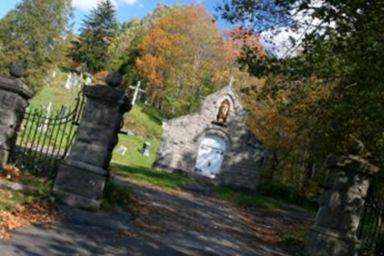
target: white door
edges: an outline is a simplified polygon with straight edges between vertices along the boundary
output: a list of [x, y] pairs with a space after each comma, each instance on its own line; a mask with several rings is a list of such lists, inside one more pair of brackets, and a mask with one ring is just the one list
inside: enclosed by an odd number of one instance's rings
[[212, 178], [215, 178], [218, 173], [220, 172], [224, 157], [224, 154], [226, 150], [226, 144], [224, 140], [218, 136], [208, 136], [203, 139], [200, 146], [196, 163], [195, 170], [202, 175]]

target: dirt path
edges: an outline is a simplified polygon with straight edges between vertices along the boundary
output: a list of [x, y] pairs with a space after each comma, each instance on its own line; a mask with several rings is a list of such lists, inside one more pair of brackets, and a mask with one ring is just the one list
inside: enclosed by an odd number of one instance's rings
[[135, 214], [134, 226], [139, 234], [160, 242], [176, 250], [184, 255], [232, 255], [258, 255], [262, 256], [273, 255], [290, 255], [278, 245], [281, 244], [282, 232], [294, 229], [310, 221], [311, 216], [306, 212], [293, 207], [283, 210], [271, 210], [259, 209], [245, 210], [235, 207], [229, 203], [207, 196], [183, 192], [169, 192], [154, 186], [146, 185], [117, 177], [116, 182], [127, 187], [131, 192], [134, 202], [133, 210]]
[[83, 211], [59, 205], [59, 210], [62, 215], [61, 220], [55, 223], [30, 226], [13, 231], [9, 240], [0, 240], [0, 248], [1, 256], [46, 255], [89, 255], [170, 256], [176, 255], [201, 256], [215, 255], [219, 256], [254, 255], [266, 256], [271, 255], [290, 255], [279, 244], [281, 237], [281, 231], [295, 228], [308, 220], [308, 213], [295, 209], [291, 209], [275, 211], [257, 209], [245, 211], [237, 208], [228, 203], [210, 197], [184, 192], [177, 193], [165, 191], [157, 187], [142, 184], [116, 177], [115, 181], [130, 190], [132, 197], [131, 207], [133, 214], [125, 212], [101, 212], [95, 213]]

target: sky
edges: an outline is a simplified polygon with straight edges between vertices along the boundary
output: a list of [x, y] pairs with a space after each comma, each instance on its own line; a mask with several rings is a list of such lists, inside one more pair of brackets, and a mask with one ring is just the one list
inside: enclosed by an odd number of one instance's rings
[[[111, 0], [117, 7], [117, 15], [120, 22], [125, 21], [130, 19], [134, 17], [142, 18], [147, 14], [155, 9], [156, 5], [160, 3], [165, 4], [181, 4], [196, 3], [204, 5], [209, 11], [213, 15], [217, 15], [215, 8], [221, 1], [219, 0]], [[81, 22], [85, 15], [89, 13], [89, 11], [97, 5], [98, 0], [72, 0], [73, 7], [75, 8], [75, 21], [75, 31], [81, 26]], [[0, 0], [0, 18], [4, 16], [8, 11], [15, 7], [16, 4], [22, 0]], [[231, 27], [231, 25], [222, 20], [218, 20], [218, 26], [222, 29]]]
[[[117, 17], [120, 22], [126, 21], [134, 17], [141, 18], [143, 17], [155, 9], [157, 4], [187, 4], [194, 3], [204, 5], [213, 16], [219, 16], [215, 9], [223, 0], [110, 0], [115, 4], [117, 11]], [[287, 30], [277, 35], [271, 31], [265, 31], [261, 34], [262, 42], [267, 49], [278, 57], [282, 57], [283, 58], [295, 55], [301, 49], [293, 47], [290, 37], [301, 42], [303, 31], [290, 31], [290, 29], [285, 29]], [[92, 9], [96, 7], [98, 2], [103, 0], [71, 0], [74, 8], [74, 31], [78, 31], [84, 18]], [[10, 10], [16, 6], [22, 0], [0, 0], [0, 19]], [[225, 30], [234, 26], [221, 19], [217, 19], [218, 28]], [[299, 20], [306, 20], [300, 13], [293, 18]], [[320, 2], [322, 1], [314, 0], [315, 3]], [[311, 22], [316, 24], [319, 22], [317, 21]]]

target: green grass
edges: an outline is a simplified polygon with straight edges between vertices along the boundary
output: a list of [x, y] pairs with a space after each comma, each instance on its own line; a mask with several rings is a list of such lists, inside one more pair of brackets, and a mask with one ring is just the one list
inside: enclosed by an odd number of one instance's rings
[[[158, 110], [148, 106], [136, 104], [129, 113], [125, 114], [125, 123], [124, 130], [128, 130], [134, 133], [134, 135], [126, 135], [120, 134], [118, 144], [113, 153], [113, 157], [112, 161], [122, 164], [132, 166], [151, 167], [154, 161], [159, 144], [159, 138], [161, 137], [162, 129], [162, 118]], [[31, 101], [31, 107], [38, 107], [45, 106], [52, 101], [54, 110], [59, 110], [62, 105], [73, 107], [78, 93], [78, 89], [71, 91], [65, 89], [64, 85], [66, 77], [66, 73], [58, 72], [58, 82], [48, 87], [44, 87]], [[40, 141], [44, 144], [54, 145], [58, 147], [64, 147], [69, 137], [69, 131], [64, 135], [62, 140], [55, 141], [51, 142], [43, 139], [46, 137], [50, 138], [49, 133], [57, 134], [57, 127], [55, 127], [43, 134], [37, 133], [37, 136], [44, 137]], [[151, 144], [149, 157], [142, 156], [140, 151], [145, 140]], [[120, 145], [127, 147], [128, 151], [124, 156], [116, 152], [116, 148]], [[53, 140], [57, 137], [53, 136]], [[59, 128], [62, 129], [61, 125]]]
[[302, 226], [297, 228], [293, 230], [287, 230], [282, 233], [282, 244], [290, 251], [291, 255], [300, 256], [305, 256], [306, 254], [304, 253], [305, 239], [309, 229], [309, 226], [305, 225]]
[[282, 208], [284, 203], [275, 199], [258, 194], [251, 192], [244, 191], [236, 189], [231, 187], [225, 186], [218, 186], [213, 188], [213, 193], [219, 198], [223, 200], [231, 202], [240, 207], [245, 207], [243, 208], [251, 207], [255, 207], [255, 206], [269, 209]]
[[151, 107], [140, 104], [136, 104], [129, 113], [125, 115], [125, 128], [131, 130], [138, 135], [144, 137], [151, 139], [155, 138], [160, 139], [162, 132], [162, 117], [160, 113], [155, 109]]
[[291, 204], [299, 206], [303, 208], [312, 212], [316, 212], [318, 208], [317, 198], [308, 198], [299, 192], [294, 189], [293, 187], [289, 187], [286, 185], [274, 182], [264, 182], [259, 185], [258, 192], [263, 195], [268, 197], [272, 197], [287, 204]]
[[108, 183], [105, 190], [104, 197], [102, 203], [102, 208], [105, 210], [112, 210], [117, 208], [125, 210], [128, 209], [131, 201], [131, 199], [129, 191], [128, 192], [126, 188], [120, 186], [113, 183]]
[[77, 96], [80, 88], [75, 88], [72, 90], [68, 90], [64, 88], [67, 76], [67, 73], [62, 72], [57, 69], [57, 75], [55, 79], [52, 79], [52, 84], [48, 86], [43, 87], [39, 92], [38, 91], [32, 100], [31, 99], [30, 106], [35, 107], [47, 106], [49, 102], [52, 102], [53, 110], [59, 110], [62, 105], [69, 107], [73, 107], [76, 103], [75, 99]]
[[180, 190], [184, 184], [188, 183], [193, 180], [186, 176], [180, 174], [174, 173], [170, 173], [160, 170], [155, 170], [150, 168], [140, 167], [133, 167], [124, 165], [120, 165], [115, 163], [111, 165], [111, 170], [113, 174], [122, 176], [126, 177], [142, 182], [158, 186], [164, 188], [176, 190]]
[[15, 191], [8, 189], [0, 189], [0, 210], [7, 210], [11, 209], [17, 205], [33, 201], [34, 200], [48, 195], [50, 190], [51, 184], [44, 179], [31, 176], [25, 176], [17, 182], [27, 185], [33, 186], [35, 189], [28, 190], [22, 191]]
[[[139, 166], [149, 168], [151, 167], [155, 159], [157, 150], [159, 145], [159, 140], [155, 139], [146, 139], [140, 136], [138, 136], [119, 134], [119, 140], [118, 144], [114, 149], [112, 161], [120, 164], [132, 166]], [[150, 157], [143, 156], [140, 151], [145, 141], [147, 141], [151, 144], [150, 149]], [[127, 149], [126, 155], [122, 155], [117, 152], [119, 145], [125, 146]]]

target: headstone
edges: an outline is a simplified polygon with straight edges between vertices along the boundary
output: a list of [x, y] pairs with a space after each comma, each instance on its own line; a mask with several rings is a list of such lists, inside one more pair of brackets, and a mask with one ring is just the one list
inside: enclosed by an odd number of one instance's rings
[[66, 82], [64, 86], [67, 90], [70, 90], [71, 89], [72, 77], [72, 73], [70, 73], [67, 75], [67, 79]]
[[333, 256], [357, 256], [359, 242], [356, 236], [364, 206], [365, 198], [368, 192], [369, 184], [369, 176], [378, 172], [378, 168], [372, 165], [365, 160], [355, 155], [349, 155], [347, 156], [330, 158], [328, 162], [328, 167], [330, 171], [325, 183], [324, 191], [319, 201], [319, 209], [317, 214], [315, 223], [311, 228], [308, 234], [306, 242], [306, 250], [309, 256], [324, 256], [328, 255]]
[[66, 116], [67, 112], [67, 107], [63, 105], [64, 106], [61, 106], [60, 110], [58, 115], [60, 119], [64, 118]]
[[46, 105], [45, 113], [45, 117], [43, 121], [40, 125], [38, 129], [40, 133], [41, 132], [43, 133], [47, 132], [48, 128], [48, 126], [49, 120], [51, 116], [52, 106], [52, 102], [49, 102], [47, 106]]
[[87, 76], [85, 81], [85, 85], [91, 85], [92, 81], [92, 78], [89, 76]]
[[127, 147], [123, 146], [124, 145], [119, 145], [116, 151], [118, 151], [116, 152], [123, 156], [125, 155], [127, 151]]
[[28, 101], [33, 95], [32, 91], [19, 79], [23, 74], [22, 65], [14, 64], [10, 69], [11, 78], [0, 76], [0, 167], [7, 162], [13, 147], [16, 137], [16, 133], [20, 127], [21, 122], [26, 108], [29, 104]]
[[81, 79], [81, 75], [80, 78], [76, 73], [72, 72], [67, 75], [67, 79], [65, 84], [64, 86], [67, 90], [71, 90], [79, 85]]
[[150, 156], [150, 145], [152, 145], [148, 142], [144, 142], [142, 148], [141, 153], [142, 151], [142, 155], [146, 156]]
[[124, 113], [131, 109], [130, 101], [126, 96], [124, 90], [120, 89], [116, 83], [117, 79], [110, 79], [108, 85], [85, 86], [83, 92], [87, 100], [82, 116], [75, 141], [68, 156], [62, 164], [60, 165], [53, 189], [55, 196], [60, 200], [69, 205], [87, 209], [94, 210], [99, 209], [105, 186], [110, 173], [108, 170], [113, 150], [118, 141], [118, 133], [121, 128]]

